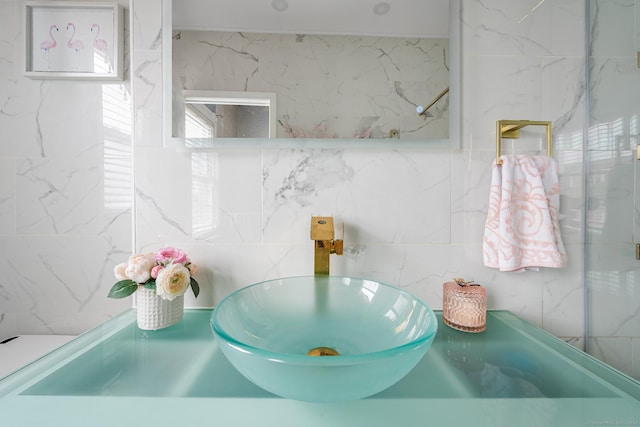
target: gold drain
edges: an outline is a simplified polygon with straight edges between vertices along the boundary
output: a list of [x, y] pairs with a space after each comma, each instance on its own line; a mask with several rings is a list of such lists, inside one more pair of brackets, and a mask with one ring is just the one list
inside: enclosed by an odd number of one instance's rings
[[339, 352], [332, 348], [326, 347], [315, 347], [308, 351], [307, 354], [309, 356], [338, 356]]

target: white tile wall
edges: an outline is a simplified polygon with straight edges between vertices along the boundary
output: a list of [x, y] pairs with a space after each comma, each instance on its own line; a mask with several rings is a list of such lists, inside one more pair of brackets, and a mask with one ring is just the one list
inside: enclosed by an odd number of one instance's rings
[[131, 248], [132, 178], [130, 97], [128, 82], [112, 84], [78, 81], [32, 80], [22, 77], [22, 1], [0, 0], [0, 154], [0, 310], [0, 337], [18, 334], [78, 334], [130, 306], [130, 301], [109, 300], [105, 297], [113, 281], [113, 264], [129, 253]]

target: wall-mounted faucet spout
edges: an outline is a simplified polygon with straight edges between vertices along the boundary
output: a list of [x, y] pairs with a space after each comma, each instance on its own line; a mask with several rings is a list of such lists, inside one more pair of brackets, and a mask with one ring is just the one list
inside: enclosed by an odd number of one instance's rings
[[330, 269], [330, 254], [334, 253], [341, 256], [343, 252], [343, 239], [334, 239], [335, 235], [333, 217], [311, 217], [311, 227], [310, 232], [311, 240], [314, 240], [314, 275], [329, 275]]

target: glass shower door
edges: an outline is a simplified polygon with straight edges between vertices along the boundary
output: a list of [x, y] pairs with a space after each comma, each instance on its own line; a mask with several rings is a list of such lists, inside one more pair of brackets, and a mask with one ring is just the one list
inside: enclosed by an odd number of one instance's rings
[[636, 260], [636, 244], [640, 243], [640, 162], [637, 158], [637, 146], [640, 142], [640, 73], [638, 53], [640, 49], [640, 0], [587, 0], [588, 32], [588, 94], [587, 98], [588, 122], [588, 139], [585, 153], [586, 193], [585, 279], [586, 283], [586, 348], [588, 352], [630, 376], [640, 379], [640, 260]]

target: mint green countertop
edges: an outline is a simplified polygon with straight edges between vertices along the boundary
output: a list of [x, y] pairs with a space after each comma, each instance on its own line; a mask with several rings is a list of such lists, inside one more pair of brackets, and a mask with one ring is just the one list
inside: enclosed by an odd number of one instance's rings
[[81, 336], [26, 367], [0, 380], [0, 424], [4, 426], [137, 426], [303, 426], [307, 427], [346, 426], [554, 426], [640, 425], [640, 383], [624, 375], [558, 339], [505, 311], [489, 311], [486, 332], [479, 334], [468, 334], [448, 328], [441, 321], [441, 313], [437, 312], [440, 328], [434, 343], [418, 366], [400, 382], [375, 396], [362, 400], [337, 404], [306, 403], [276, 397], [255, 386], [238, 373], [218, 350], [209, 327], [210, 310], [186, 310], [183, 321], [172, 327], [158, 331], [143, 331], [136, 328], [135, 311], [129, 310]]

